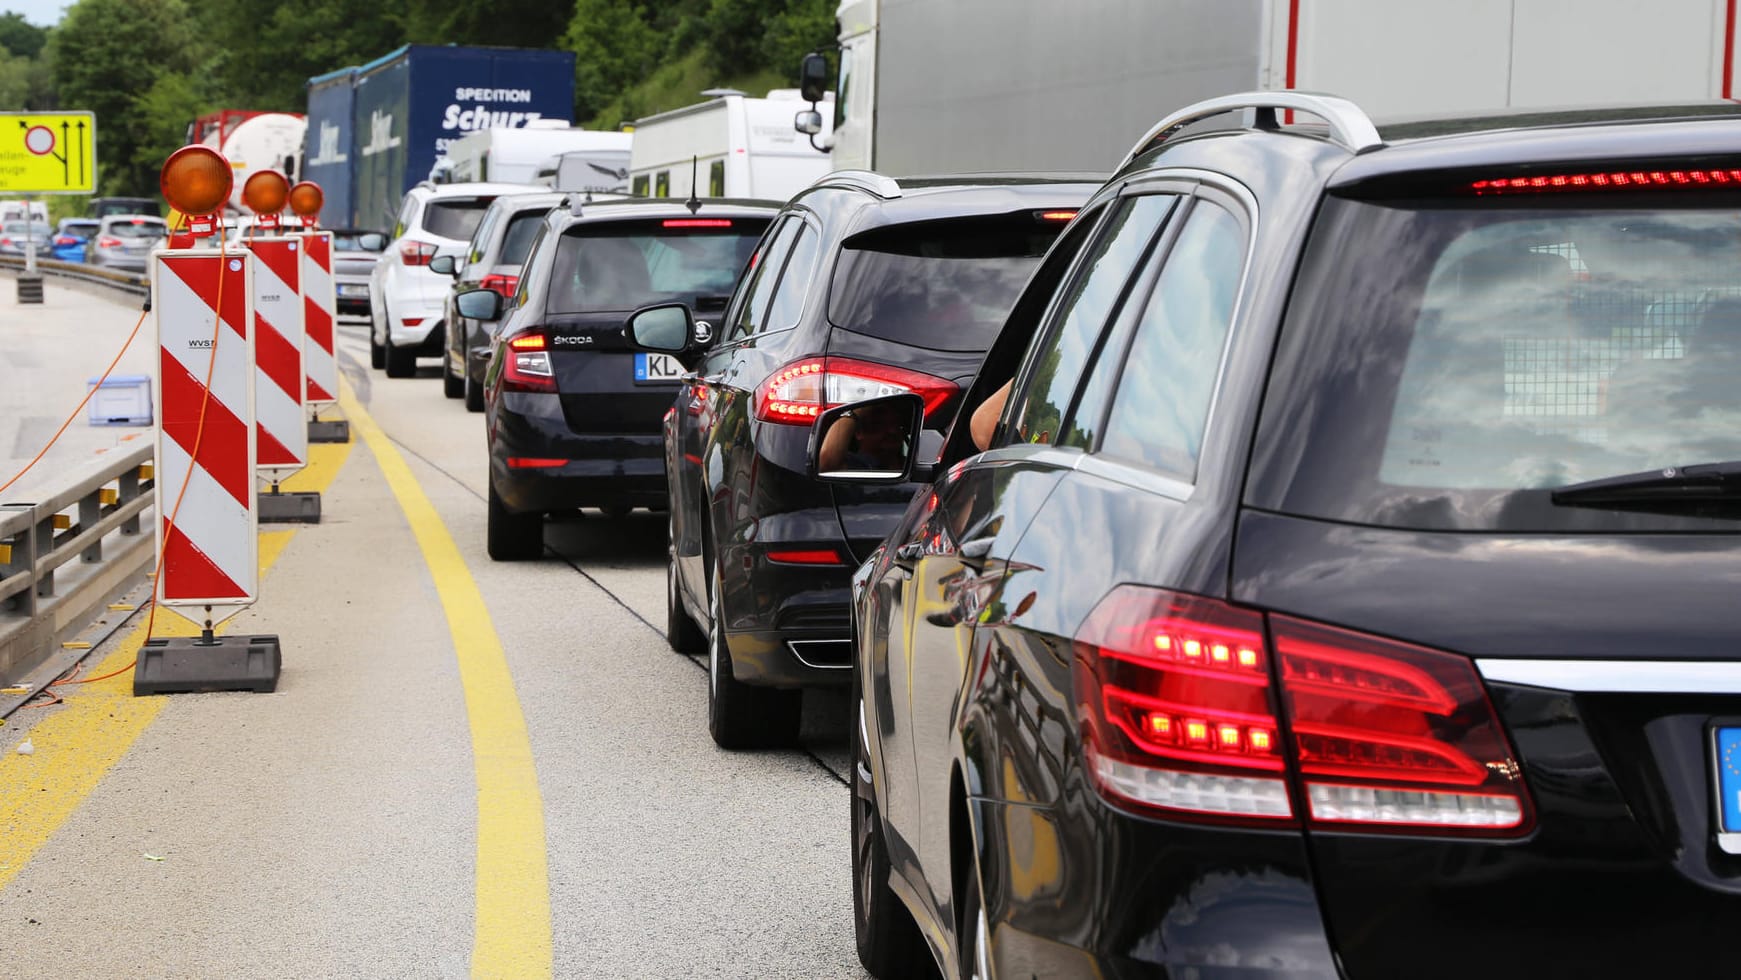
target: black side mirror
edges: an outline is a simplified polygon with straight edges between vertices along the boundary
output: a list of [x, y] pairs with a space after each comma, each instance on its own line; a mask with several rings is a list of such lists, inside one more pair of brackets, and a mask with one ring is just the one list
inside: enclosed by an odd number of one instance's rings
[[486, 322], [498, 320], [503, 312], [503, 297], [493, 290], [475, 289], [460, 293], [455, 298], [455, 304], [461, 316]]
[[429, 267], [432, 272], [441, 275], [454, 276], [458, 273], [456, 258], [451, 255], [438, 255], [429, 263]]
[[388, 240], [386, 235], [376, 232], [368, 232], [359, 236], [357, 241], [360, 248], [365, 251], [372, 252], [383, 252], [387, 246]]
[[801, 96], [806, 102], [815, 103], [823, 100], [827, 91], [829, 70], [826, 58], [820, 52], [811, 52], [802, 59], [800, 70], [800, 88]]
[[924, 400], [919, 394], [903, 393], [844, 405], [824, 411], [813, 426], [809, 444], [807, 470], [811, 477], [828, 483], [897, 484], [908, 482], [913, 471], [923, 430]]

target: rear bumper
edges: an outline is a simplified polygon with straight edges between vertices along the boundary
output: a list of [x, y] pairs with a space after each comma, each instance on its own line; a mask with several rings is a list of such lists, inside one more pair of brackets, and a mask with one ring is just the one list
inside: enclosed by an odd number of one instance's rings
[[852, 657], [849, 600], [853, 569], [849, 566], [791, 564], [767, 560], [767, 550], [787, 547], [781, 543], [758, 542], [727, 554], [726, 562], [735, 562], [735, 571], [721, 571], [736, 582], [727, 584], [722, 599], [726, 608], [727, 640], [732, 656], [734, 678], [751, 684], [784, 688], [845, 685], [851, 678]]
[[[491, 472], [498, 494], [509, 510], [521, 513], [569, 510], [579, 507], [635, 506], [663, 508], [668, 502], [661, 433], [577, 434], [568, 429], [555, 396], [506, 393], [507, 404], [497, 409], [490, 449]], [[565, 461], [553, 466], [510, 466], [511, 459]], [[546, 414], [524, 414], [513, 409], [528, 407], [538, 410], [553, 406], [554, 418]]]

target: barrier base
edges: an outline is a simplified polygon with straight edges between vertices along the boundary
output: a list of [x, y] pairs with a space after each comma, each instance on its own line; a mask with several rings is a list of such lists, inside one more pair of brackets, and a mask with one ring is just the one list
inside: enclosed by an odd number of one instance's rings
[[173, 637], [148, 640], [140, 650], [134, 673], [134, 696], [175, 693], [215, 691], [251, 691], [257, 693], [273, 693], [280, 675], [282, 653], [277, 635], [234, 636]]
[[259, 523], [298, 523], [319, 524], [321, 519], [321, 498], [318, 492], [259, 492], [256, 498]]
[[43, 281], [40, 275], [21, 274], [16, 280], [16, 301], [20, 304], [43, 304]]
[[312, 443], [350, 443], [350, 429], [348, 420], [339, 420], [311, 420], [308, 424], [308, 440]]

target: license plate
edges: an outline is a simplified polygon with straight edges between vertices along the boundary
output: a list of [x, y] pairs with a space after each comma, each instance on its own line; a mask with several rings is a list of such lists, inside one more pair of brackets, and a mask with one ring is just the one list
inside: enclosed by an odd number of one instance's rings
[[1719, 727], [1714, 730], [1716, 781], [1719, 824], [1722, 833], [1741, 834], [1741, 727]]
[[634, 379], [636, 383], [663, 383], [679, 381], [685, 372], [680, 362], [670, 355], [640, 352], [635, 354], [635, 372]]
[[339, 284], [337, 287], [337, 295], [344, 297], [367, 297], [369, 294], [369, 286], [365, 284]]

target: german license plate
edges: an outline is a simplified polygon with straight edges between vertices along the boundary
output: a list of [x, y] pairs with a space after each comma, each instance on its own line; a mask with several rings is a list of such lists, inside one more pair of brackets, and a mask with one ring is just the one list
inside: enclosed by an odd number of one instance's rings
[[337, 284], [337, 295], [344, 297], [353, 297], [366, 298], [369, 294], [369, 286], [365, 284]]
[[1727, 834], [1741, 834], [1741, 727], [1719, 727], [1714, 730], [1717, 803], [1720, 831]]
[[666, 383], [679, 381], [685, 372], [680, 362], [670, 355], [655, 353], [638, 352], [635, 356], [635, 372], [634, 379], [636, 383]]

